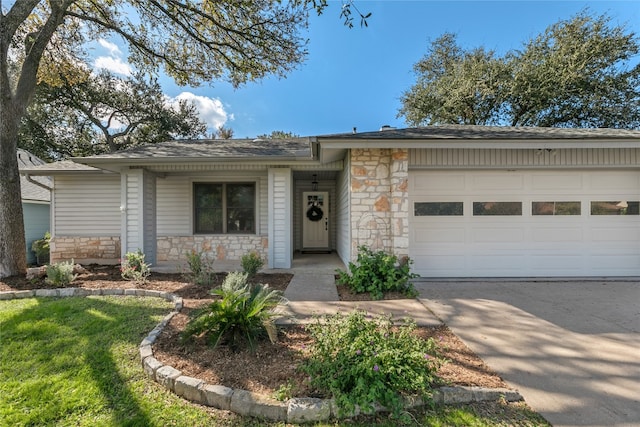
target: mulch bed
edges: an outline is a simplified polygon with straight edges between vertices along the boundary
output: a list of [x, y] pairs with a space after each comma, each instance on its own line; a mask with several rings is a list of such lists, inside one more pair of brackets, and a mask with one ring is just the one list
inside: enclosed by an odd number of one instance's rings
[[[145, 284], [140, 286], [122, 279], [117, 266], [86, 265], [87, 273], [80, 274], [71, 286], [90, 288], [137, 288], [157, 290], [175, 293], [183, 298], [185, 308], [172, 319], [154, 346], [155, 357], [163, 363], [174, 367], [186, 375], [202, 379], [209, 383], [248, 390], [272, 396], [280, 387], [291, 384], [294, 395], [316, 396], [317, 392], [309, 387], [306, 376], [296, 369], [302, 359], [301, 349], [311, 343], [309, 336], [302, 326], [281, 327], [278, 343], [271, 344], [268, 340], [261, 342], [255, 354], [245, 351], [235, 352], [223, 345], [211, 350], [202, 340], [189, 344], [183, 344], [179, 337], [187, 322], [192, 311], [212, 301], [210, 290], [221, 283], [226, 273], [219, 273], [211, 286], [192, 285], [185, 276], [180, 274], [152, 273]], [[418, 333], [425, 338], [432, 337], [439, 342], [443, 356], [449, 361], [439, 371], [440, 377], [450, 384], [490, 387], [507, 387], [506, 383], [492, 371], [456, 336], [445, 325], [434, 328], [419, 328]], [[27, 280], [23, 277], [11, 277], [0, 280], [0, 291], [20, 290], [51, 287], [42, 279]], [[264, 283], [275, 289], [284, 291], [293, 276], [289, 274], [258, 274], [252, 279], [256, 283]], [[371, 299], [368, 294], [353, 295], [346, 287], [337, 286], [341, 300], [364, 301]], [[384, 295], [386, 299], [407, 298], [402, 293]]]

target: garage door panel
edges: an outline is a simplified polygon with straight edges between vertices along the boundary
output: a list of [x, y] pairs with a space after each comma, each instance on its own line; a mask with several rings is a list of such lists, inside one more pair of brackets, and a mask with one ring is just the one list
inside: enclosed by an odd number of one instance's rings
[[522, 272], [527, 270], [527, 257], [522, 254], [515, 254], [502, 253], [496, 254], [477, 255], [470, 258], [468, 264], [475, 273], [487, 276], [520, 276]]
[[542, 191], [555, 193], [559, 190], [581, 190], [583, 187], [583, 178], [582, 174], [573, 175], [559, 174], [552, 174], [548, 175], [534, 175], [531, 180], [532, 184], [532, 191]]
[[471, 176], [471, 190], [475, 192], [498, 191], [500, 192], [516, 190], [522, 190], [524, 187], [524, 177], [521, 175], [508, 174], [510, 175], [500, 174], [477, 174]]
[[611, 275], [611, 272], [615, 270], [620, 271], [630, 271], [640, 269], [640, 261], [636, 254], [624, 253], [613, 254], [609, 253], [595, 253], [589, 257], [589, 263], [594, 271], [606, 273], [606, 275]]
[[418, 244], [458, 243], [465, 243], [465, 228], [419, 228], [416, 230], [414, 242]]
[[531, 241], [541, 243], [554, 242], [552, 243], [581, 242], [584, 240], [583, 231], [582, 227], [567, 227], [563, 226], [551, 227], [545, 227], [533, 226], [531, 229]]
[[[488, 171], [409, 171], [410, 188], [420, 187], [420, 191], [410, 190], [410, 203], [455, 201], [464, 203], [464, 215], [416, 216], [410, 211], [410, 243], [409, 253], [414, 262], [414, 271], [423, 276], [440, 277], [503, 277], [592, 276], [640, 276], [640, 215], [592, 215], [590, 207], [592, 201], [613, 200], [640, 200], [640, 173], [636, 171], [571, 171], [545, 170], [515, 171]], [[500, 216], [473, 216], [473, 203], [504, 201], [522, 203], [522, 215]], [[555, 209], [558, 202], [581, 202], [580, 214], [566, 215], [566, 209]], [[543, 215], [532, 215], [533, 201], [546, 202], [555, 207]]]
[[628, 190], [637, 192], [640, 187], [640, 178], [637, 173], [627, 172], [603, 172], [595, 174], [590, 174], [589, 177], [590, 188], [594, 191], [600, 191], [607, 194], [613, 191]]
[[591, 240], [595, 242], [611, 242], [617, 244], [621, 242], [640, 242], [640, 225], [630, 224], [630, 226], [622, 227], [592, 228], [591, 231]]
[[519, 228], [491, 227], [483, 227], [481, 228], [473, 229], [471, 232], [471, 242], [476, 244], [489, 243], [522, 243], [524, 239], [524, 230]]
[[452, 191], [463, 191], [465, 188], [465, 174], [439, 174], [437, 175], [420, 176], [413, 180], [413, 182], [410, 188], [416, 194], [433, 194], [448, 193]]

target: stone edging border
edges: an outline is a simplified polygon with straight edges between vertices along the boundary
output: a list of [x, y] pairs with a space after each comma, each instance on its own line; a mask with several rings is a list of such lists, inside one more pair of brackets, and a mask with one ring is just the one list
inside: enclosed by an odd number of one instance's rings
[[[139, 347], [139, 354], [143, 369], [147, 376], [174, 393], [194, 403], [234, 412], [241, 415], [291, 423], [300, 423], [322, 421], [343, 417], [333, 399], [305, 398], [292, 398], [283, 402], [255, 393], [240, 389], [234, 389], [224, 386], [207, 384], [203, 380], [183, 375], [181, 371], [163, 364], [154, 357], [152, 346], [166, 325], [183, 307], [183, 301], [181, 297], [171, 293], [153, 290], [133, 289], [119, 289], [58, 288], [0, 292], [0, 300], [5, 300], [42, 297], [110, 296], [115, 295], [154, 297], [161, 298], [174, 303], [174, 310], [166, 316], [142, 341]], [[503, 399], [509, 402], [522, 401], [523, 397], [515, 390], [504, 388], [497, 389], [478, 387], [455, 386], [433, 389], [433, 401], [437, 404], [462, 404]], [[417, 398], [407, 399], [406, 408], [410, 409], [424, 405], [423, 399]], [[361, 411], [357, 409], [346, 416], [358, 416]], [[384, 407], [376, 406], [375, 412], [384, 411]]]

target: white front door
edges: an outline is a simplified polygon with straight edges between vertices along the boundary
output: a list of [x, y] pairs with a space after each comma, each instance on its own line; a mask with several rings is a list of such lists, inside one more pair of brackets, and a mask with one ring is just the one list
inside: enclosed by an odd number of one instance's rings
[[328, 192], [303, 192], [302, 214], [303, 218], [303, 250], [310, 249], [329, 249], [329, 207]]

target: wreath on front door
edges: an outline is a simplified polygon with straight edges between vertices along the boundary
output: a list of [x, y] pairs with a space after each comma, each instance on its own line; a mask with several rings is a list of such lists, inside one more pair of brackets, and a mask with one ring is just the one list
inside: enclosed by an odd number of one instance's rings
[[323, 211], [319, 206], [313, 205], [307, 211], [306, 215], [309, 220], [314, 222], [319, 221], [323, 218]]

